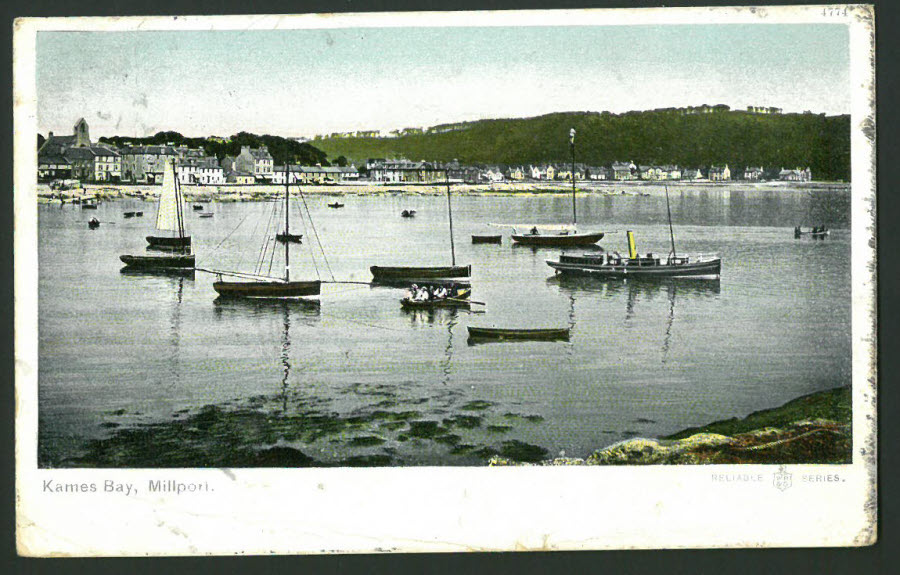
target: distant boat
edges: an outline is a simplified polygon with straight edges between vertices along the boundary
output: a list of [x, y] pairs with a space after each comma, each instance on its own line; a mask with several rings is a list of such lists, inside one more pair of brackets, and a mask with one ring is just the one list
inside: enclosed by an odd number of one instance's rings
[[[166, 162], [161, 191], [158, 202], [156, 227], [157, 233], [146, 237], [149, 246], [154, 249], [176, 251], [189, 254], [191, 250], [191, 236], [185, 233], [183, 208], [184, 202], [180, 186], [174, 171], [174, 160]], [[171, 167], [171, 176], [169, 171]]]
[[94, 210], [98, 209], [98, 204], [94, 203], [82, 203], [80, 208], [85, 209]]
[[201, 211], [204, 209], [203, 205], [198, 204], [194, 204], [192, 207], [194, 211]]
[[[284, 274], [283, 278], [236, 272], [228, 272], [212, 270], [206, 270], [219, 276], [213, 284], [213, 288], [221, 297], [230, 298], [250, 298], [287, 299], [320, 295], [321, 280], [291, 280], [290, 273], [290, 241], [285, 241], [284, 246], [285, 257], [284, 264]], [[284, 237], [291, 237], [290, 231], [289, 204], [289, 180], [287, 172], [287, 162], [285, 162], [284, 225]], [[223, 274], [253, 281], [226, 281], [222, 279]], [[266, 242], [271, 241], [271, 236], [267, 236]]]
[[201, 214], [199, 214], [199, 218], [212, 218], [214, 214], [211, 212], [205, 212]]
[[302, 238], [302, 234], [291, 234], [280, 232], [276, 234], [276, 241], [283, 243], [301, 243]]
[[344, 207], [344, 204], [339, 202], [333, 202], [335, 203], [331, 203], [327, 204], [329, 208], [340, 208]]
[[[167, 160], [164, 169], [162, 189], [159, 200], [156, 227], [158, 231], [173, 233], [173, 237], [162, 237], [157, 239], [172, 240], [165, 247], [170, 248], [173, 253], [161, 255], [121, 255], [119, 259], [129, 267], [144, 269], [195, 268], [195, 257], [191, 250], [190, 237], [186, 236], [184, 228], [183, 201], [180, 186], [175, 175], [174, 160]], [[152, 241], [149, 247], [159, 247], [164, 244], [156, 245]], [[152, 236], [147, 238], [149, 242]]]
[[131, 218], [135, 216], [135, 212], [133, 211], [129, 211], [131, 212], [124, 212], [124, 217], [127, 218]]
[[101, 222], [96, 218], [92, 217], [88, 222], [89, 229], [97, 229], [100, 225]]
[[662, 277], [688, 277], [719, 278], [721, 273], [721, 258], [716, 254], [676, 254], [670, 209], [668, 207], [668, 195], [666, 191], [671, 243], [671, 250], [667, 256], [649, 253], [644, 255], [639, 255], [635, 245], [633, 231], [627, 231], [626, 236], [629, 252], [627, 257], [621, 255], [617, 252], [609, 253], [573, 255], [561, 254], [558, 261], [547, 260], [547, 264], [560, 274], [584, 275], [607, 278]]
[[406, 218], [410, 218], [415, 216], [416, 212], [416, 210], [403, 210], [401, 213], [401, 217]]
[[[464, 281], [447, 280], [449, 281], [436, 281], [414, 284], [411, 287], [409, 296], [401, 299], [401, 306], [405, 309], [427, 309], [449, 307], [470, 307], [471, 283]], [[421, 294], [427, 295], [424, 299], [418, 299]]]
[[450, 242], [451, 252], [451, 266], [371, 266], [370, 270], [376, 283], [393, 283], [427, 279], [471, 277], [471, 265], [457, 266], [456, 262], [453, 232], [453, 222], [449, 179], [446, 183]]
[[573, 216], [571, 229], [566, 229], [552, 233], [541, 232], [542, 226], [532, 226], [529, 232], [525, 234], [519, 234], [515, 232], [510, 236], [514, 242], [524, 245], [535, 247], [557, 247], [555, 248], [586, 246], [596, 244], [604, 237], [604, 233], [598, 232], [579, 233], [576, 228], [577, 222], [576, 197], [575, 156], [575, 130], [573, 127], [570, 131], [570, 145], [572, 157], [572, 204]]
[[570, 328], [532, 328], [528, 329], [508, 328], [488, 328], [468, 326], [469, 340], [474, 341], [535, 340], [541, 341], [568, 340], [570, 336]]
[[808, 235], [815, 239], [822, 239], [829, 235], [830, 235], [830, 231], [824, 226], [820, 226], [814, 227], [807, 231], [806, 230], [802, 230], [800, 226], [796, 226], [794, 230], [794, 237], [799, 238], [804, 235]]
[[143, 211], [138, 211], [134, 213], [135, 217], [142, 217], [143, 215]]
[[472, 244], [502, 244], [502, 235], [498, 234], [496, 235], [472, 235]]

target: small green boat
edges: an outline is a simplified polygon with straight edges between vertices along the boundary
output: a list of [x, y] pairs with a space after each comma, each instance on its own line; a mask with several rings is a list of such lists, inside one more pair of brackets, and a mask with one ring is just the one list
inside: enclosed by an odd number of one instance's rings
[[570, 328], [548, 328], [526, 329], [496, 328], [486, 328], [467, 326], [470, 341], [494, 341], [517, 340], [529, 340], [544, 341], [569, 340]]

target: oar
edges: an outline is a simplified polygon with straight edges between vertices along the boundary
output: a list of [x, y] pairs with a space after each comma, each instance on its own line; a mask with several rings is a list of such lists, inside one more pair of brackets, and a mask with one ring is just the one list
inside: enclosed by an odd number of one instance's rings
[[473, 304], [480, 305], [486, 305], [486, 303], [472, 300], [456, 298], [448, 297], [446, 297], [447, 300], [460, 302]]

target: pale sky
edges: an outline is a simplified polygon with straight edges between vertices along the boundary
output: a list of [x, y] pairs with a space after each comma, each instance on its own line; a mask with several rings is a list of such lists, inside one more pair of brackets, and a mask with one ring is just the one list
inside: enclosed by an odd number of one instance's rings
[[288, 136], [309, 136], [340, 131], [387, 130], [485, 118], [525, 117], [564, 111], [624, 111], [706, 104], [725, 104], [742, 109], [749, 105], [776, 106], [787, 112], [850, 113], [848, 28], [844, 25], [715, 24], [711, 25], [464, 28], [358, 28], [314, 30], [90, 32], [39, 32], [37, 44], [38, 129], [68, 135], [80, 116], [89, 122], [91, 136], [147, 136], [161, 130], [174, 130], [188, 136], [229, 135], [242, 131]]

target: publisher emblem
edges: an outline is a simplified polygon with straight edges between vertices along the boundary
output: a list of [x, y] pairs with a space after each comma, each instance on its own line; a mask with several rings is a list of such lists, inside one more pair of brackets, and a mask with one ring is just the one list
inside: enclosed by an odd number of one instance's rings
[[792, 474], [786, 471], [785, 467], [782, 465], [774, 475], [774, 479], [773, 483], [776, 488], [782, 491], [786, 490], [792, 486]]

